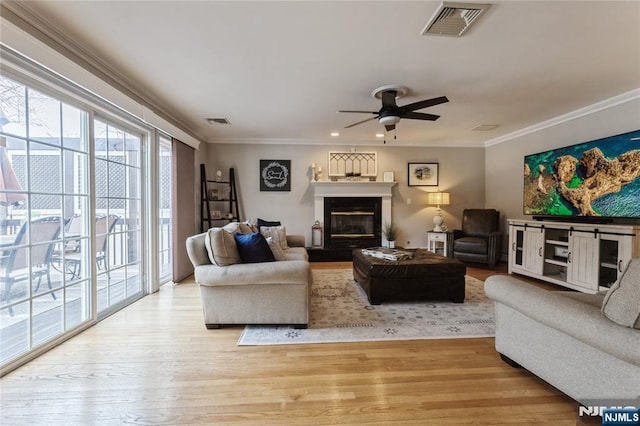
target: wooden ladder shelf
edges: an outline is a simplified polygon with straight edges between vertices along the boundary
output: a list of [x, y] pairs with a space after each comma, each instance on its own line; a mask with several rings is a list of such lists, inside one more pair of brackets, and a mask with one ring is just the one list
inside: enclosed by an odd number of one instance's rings
[[229, 180], [213, 180], [207, 179], [205, 164], [200, 164], [201, 194], [201, 233], [217, 224], [220, 224], [225, 222], [240, 221], [240, 215], [238, 205], [238, 196], [234, 168], [229, 168]]

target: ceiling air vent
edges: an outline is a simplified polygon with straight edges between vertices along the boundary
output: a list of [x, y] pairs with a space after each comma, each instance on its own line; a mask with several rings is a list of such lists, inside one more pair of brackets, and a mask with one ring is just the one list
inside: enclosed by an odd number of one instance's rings
[[229, 120], [225, 117], [221, 117], [219, 118], [206, 118], [206, 120], [209, 124], [213, 124], [228, 125], [230, 124]]
[[471, 130], [476, 131], [488, 131], [496, 129], [500, 125], [492, 124], [481, 124], [472, 128]]
[[484, 12], [492, 5], [489, 4], [471, 3], [443, 2], [421, 32], [421, 35], [461, 36], [480, 16]]

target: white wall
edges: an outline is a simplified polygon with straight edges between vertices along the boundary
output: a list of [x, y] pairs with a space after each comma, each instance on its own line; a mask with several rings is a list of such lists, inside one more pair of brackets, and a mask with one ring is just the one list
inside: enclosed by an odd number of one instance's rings
[[[311, 228], [313, 221], [313, 190], [310, 184], [310, 164], [315, 163], [323, 168], [323, 180], [326, 180], [328, 151], [350, 151], [349, 146], [230, 144], [209, 144], [207, 167], [210, 178], [214, 176], [216, 170], [222, 170], [227, 177], [229, 167], [234, 167], [239, 188], [240, 208], [243, 220], [254, 220], [259, 217], [268, 220], [280, 220], [287, 228], [288, 233], [305, 235], [308, 245], [311, 240]], [[426, 231], [433, 228], [432, 220], [436, 207], [426, 207], [426, 191], [435, 191], [437, 187], [407, 187], [407, 162], [439, 162], [439, 190], [451, 192], [451, 206], [442, 207], [445, 223], [451, 229], [459, 227], [463, 209], [472, 207], [481, 208], [485, 205], [484, 194], [484, 148], [437, 148], [393, 147], [392, 143], [380, 145], [356, 148], [361, 152], [378, 152], [378, 180], [382, 180], [383, 171], [394, 171], [397, 184], [393, 189], [392, 217], [401, 230], [398, 244], [407, 247], [426, 247]], [[259, 192], [259, 163], [261, 159], [291, 160], [292, 187], [290, 192]], [[406, 203], [411, 198], [411, 204]]]
[[[487, 148], [485, 154], [486, 182], [486, 206], [498, 209], [502, 214], [502, 231], [507, 233], [506, 218], [522, 219], [531, 217], [523, 215], [523, 163], [525, 155], [598, 139], [640, 129], [640, 100], [637, 96], [626, 102], [602, 109], [516, 138]], [[503, 250], [507, 250], [506, 243]]]

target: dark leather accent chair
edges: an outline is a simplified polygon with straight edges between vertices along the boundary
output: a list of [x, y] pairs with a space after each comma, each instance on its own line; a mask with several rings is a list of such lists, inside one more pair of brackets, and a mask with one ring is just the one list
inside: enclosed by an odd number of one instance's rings
[[465, 209], [463, 213], [462, 226], [462, 230], [454, 230], [453, 239], [453, 258], [463, 261], [486, 263], [493, 268], [500, 261], [502, 245], [502, 235], [499, 231], [499, 212], [494, 209]]

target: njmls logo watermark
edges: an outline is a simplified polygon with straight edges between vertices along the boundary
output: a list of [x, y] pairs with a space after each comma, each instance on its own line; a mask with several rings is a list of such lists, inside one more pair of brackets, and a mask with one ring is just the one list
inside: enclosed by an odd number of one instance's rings
[[640, 426], [640, 397], [638, 400], [616, 401], [596, 401], [592, 404], [580, 406], [578, 410], [579, 416], [598, 416], [602, 417], [602, 426]]

